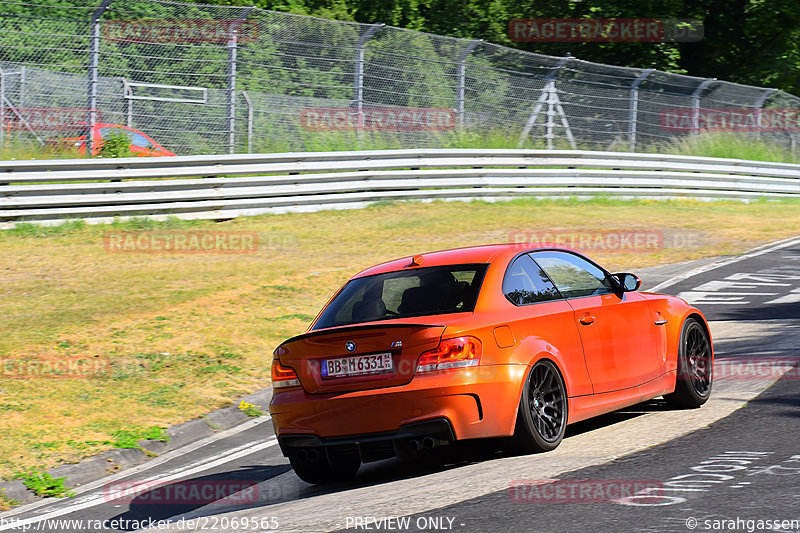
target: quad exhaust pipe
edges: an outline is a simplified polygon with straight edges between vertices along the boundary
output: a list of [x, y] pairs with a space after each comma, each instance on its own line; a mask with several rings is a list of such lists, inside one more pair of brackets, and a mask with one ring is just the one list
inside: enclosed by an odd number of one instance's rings
[[412, 439], [408, 441], [407, 445], [408, 449], [412, 452], [419, 452], [422, 448], [422, 443], [423, 442], [418, 439]]
[[309, 450], [303, 449], [298, 450], [296, 455], [298, 460], [302, 462], [314, 462], [318, 460], [320, 455], [318, 450], [313, 448], [307, 449]]
[[424, 449], [432, 449], [440, 446], [449, 444], [449, 442], [444, 440], [433, 438], [435, 437], [425, 437], [422, 441], [422, 445]]
[[430, 450], [440, 446], [449, 444], [449, 442], [447, 441], [428, 436], [421, 439], [410, 439], [407, 443], [407, 448], [412, 452], [418, 452], [422, 450]]

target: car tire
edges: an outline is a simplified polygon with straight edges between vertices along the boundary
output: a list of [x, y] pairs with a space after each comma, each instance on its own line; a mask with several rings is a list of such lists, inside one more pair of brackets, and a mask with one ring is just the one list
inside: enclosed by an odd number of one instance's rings
[[350, 480], [356, 475], [361, 463], [357, 450], [353, 453], [339, 453], [323, 448], [299, 448], [289, 453], [289, 461], [296, 475], [305, 482], [313, 484], [326, 484]]
[[688, 318], [685, 322], [681, 332], [677, 364], [676, 386], [673, 393], [663, 396], [669, 406], [679, 408], [697, 408], [706, 403], [710, 395], [713, 378], [713, 365], [710, 338], [704, 327], [694, 318]]
[[527, 454], [553, 450], [562, 442], [565, 432], [568, 413], [568, 404], [565, 383], [556, 365], [548, 360], [541, 360], [534, 364], [526, 377], [520, 400], [514, 434], [511, 441], [513, 451]]

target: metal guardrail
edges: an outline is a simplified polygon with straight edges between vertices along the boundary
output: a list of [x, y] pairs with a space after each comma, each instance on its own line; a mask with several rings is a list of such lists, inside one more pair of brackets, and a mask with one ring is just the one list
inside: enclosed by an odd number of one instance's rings
[[8, 228], [20, 222], [57, 223], [71, 218], [102, 223], [131, 217], [228, 219], [238, 216], [278, 212], [352, 208], [378, 201], [439, 199], [464, 200], [494, 200], [525, 196], [547, 197], [556, 196], [583, 197], [603, 195], [631, 198], [665, 198], [738, 199], [800, 197], [800, 165], [793, 164], [670, 155], [589, 151], [441, 149], [201, 156], [150, 158], [0, 161], [0, 224]]

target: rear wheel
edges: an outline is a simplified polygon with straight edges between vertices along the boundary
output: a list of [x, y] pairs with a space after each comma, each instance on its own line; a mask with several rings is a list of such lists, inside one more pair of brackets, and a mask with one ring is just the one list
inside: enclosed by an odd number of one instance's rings
[[534, 453], [555, 449], [562, 441], [565, 431], [567, 419], [567, 397], [564, 381], [555, 364], [547, 360], [541, 360], [536, 363], [530, 371], [522, 391], [514, 435], [512, 439], [512, 445], [515, 450], [522, 453]]
[[292, 451], [289, 456], [290, 463], [297, 476], [305, 482], [315, 484], [324, 484], [353, 479], [361, 465], [360, 457], [357, 450], [337, 450], [314, 447], [299, 448]]
[[697, 408], [704, 404], [710, 396], [713, 374], [712, 354], [710, 338], [701, 324], [695, 318], [688, 318], [684, 324], [681, 335], [678, 355], [676, 385], [674, 392], [664, 396], [669, 405], [680, 408]]

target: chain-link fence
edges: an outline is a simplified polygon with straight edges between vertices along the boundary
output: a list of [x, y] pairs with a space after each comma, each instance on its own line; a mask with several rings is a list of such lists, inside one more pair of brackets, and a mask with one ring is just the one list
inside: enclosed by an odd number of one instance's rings
[[455, 146], [478, 136], [498, 135], [518, 139], [521, 146], [569, 147], [638, 150], [706, 130], [731, 129], [794, 147], [797, 118], [785, 110], [800, 107], [800, 99], [781, 91], [642, 69], [595, 64], [575, 58], [538, 55], [484, 42], [432, 35], [387, 26], [337, 22], [246, 7], [215, 6], [158, 0], [94, 0], [86, 5], [69, 5], [69, 0], [39, 0], [35, 3], [0, 0], [0, 118], [1, 142], [50, 140], [99, 135], [86, 124], [112, 124], [133, 127], [178, 154], [255, 152], [369, 147]]

